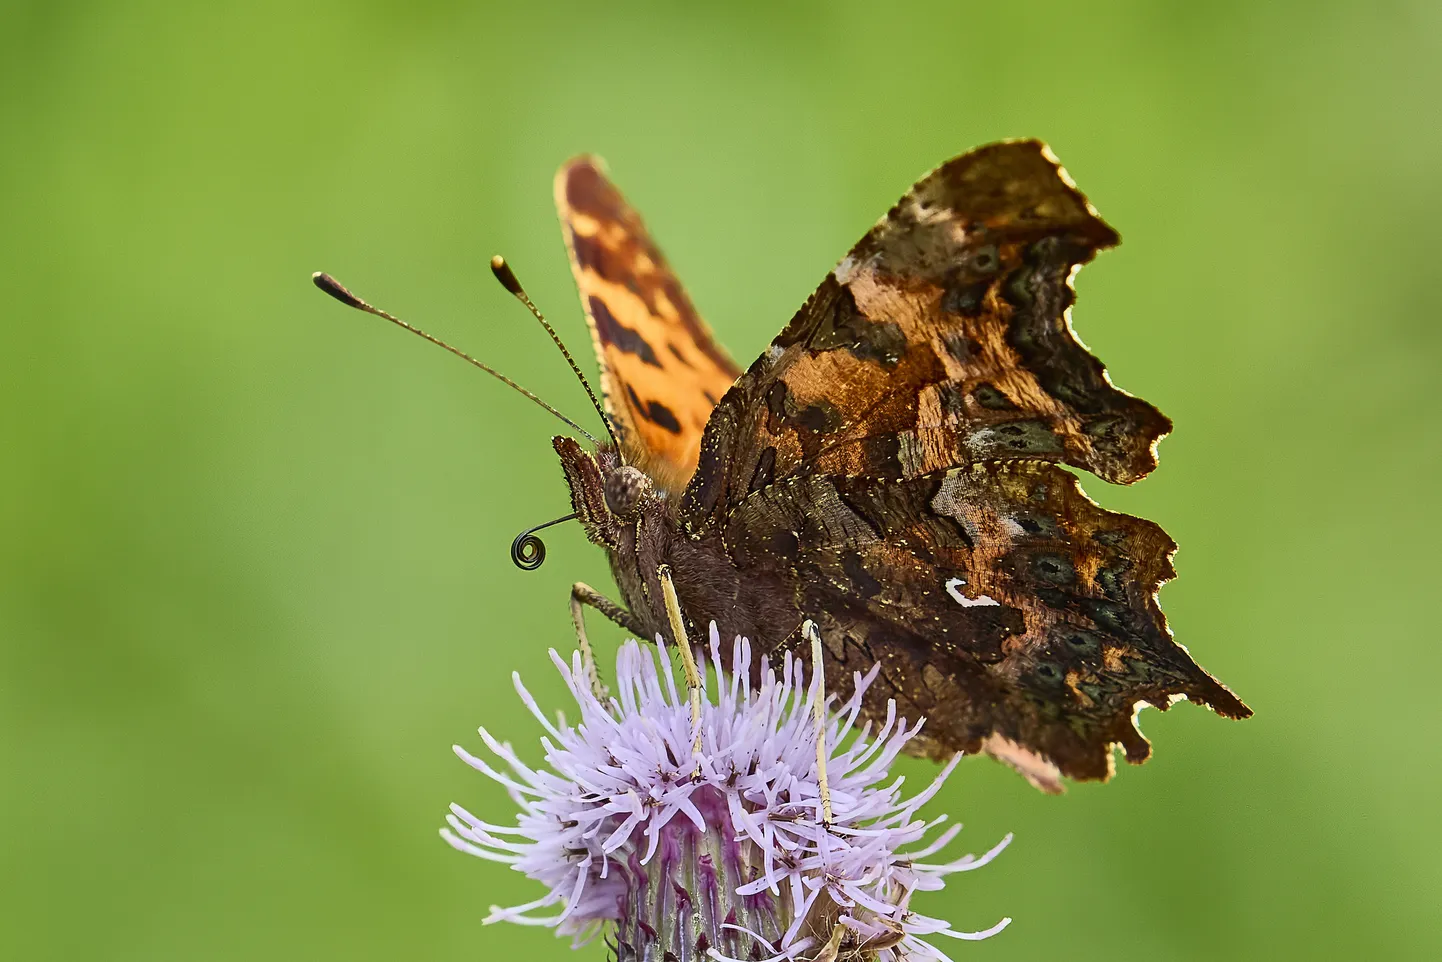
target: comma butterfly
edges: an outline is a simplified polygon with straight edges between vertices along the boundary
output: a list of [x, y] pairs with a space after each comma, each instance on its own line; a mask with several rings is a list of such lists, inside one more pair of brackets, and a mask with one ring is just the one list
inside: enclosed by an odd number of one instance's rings
[[574, 595], [637, 633], [652, 637], [666, 625], [657, 568], [669, 564], [687, 619], [748, 636], [762, 653], [800, 646], [802, 621], [815, 618], [828, 653], [828, 684], [847, 687], [854, 671], [882, 665], [865, 709], [883, 716], [888, 698], [908, 717], [928, 716], [921, 750], [934, 756], [982, 750], [1007, 761], [1043, 790], [1059, 791], [1061, 777], [1107, 779], [1118, 743], [1133, 764], [1146, 760], [1151, 748], [1134, 723], [1138, 708], [1187, 698], [1236, 719], [1252, 712], [1175, 643], [1156, 600], [1158, 587], [1173, 576], [1174, 543], [1156, 524], [1096, 506], [1063, 463], [1116, 483], [1132, 483], [1156, 468], [1156, 445], [1172, 425], [1155, 407], [1112, 386], [1102, 365], [1074, 336], [1069, 321], [1075, 271], [1120, 238], [1095, 212], [1044, 144], [1021, 140], [986, 146], [949, 161], [922, 179], [853, 248], [744, 374], [716, 343], [640, 220], [591, 157], [571, 161], [558, 173], [554, 195], [600, 363], [605, 407], [619, 443], [590, 452], [567, 436], [554, 441], [588, 539], [606, 548], [625, 608], [580, 585]]
[[[659, 571], [668, 570], [691, 628], [714, 621], [764, 654], [802, 647], [802, 624], [812, 618], [827, 651], [826, 684], [848, 690], [854, 672], [880, 667], [863, 711], [883, 718], [890, 699], [906, 717], [929, 719], [913, 749], [934, 757], [982, 750], [1014, 766], [1041, 790], [1061, 791], [1061, 777], [1107, 780], [1114, 772], [1114, 745], [1136, 764], [1151, 753], [1135, 722], [1138, 708], [1189, 699], [1233, 719], [1252, 712], [1175, 643], [1156, 599], [1159, 586], [1173, 577], [1174, 542], [1153, 522], [1100, 508], [1062, 463], [1115, 483], [1131, 484], [1157, 467], [1156, 446], [1172, 424], [1151, 404], [1119, 390], [1071, 331], [1072, 277], [1099, 251], [1119, 242], [1043, 143], [1018, 140], [985, 146], [947, 162], [920, 180], [848, 253], [758, 359], [743, 373], [718, 345], [644, 227], [593, 158], [576, 158], [557, 174], [554, 195], [599, 360], [609, 441], [588, 450], [570, 436], [553, 439], [586, 537], [607, 551], [623, 605], [580, 583], [572, 590], [572, 611], [584, 646], [581, 606], [591, 606], [642, 638], [662, 633], [669, 623]], [[326, 274], [316, 283], [342, 301], [417, 330], [353, 296]], [[512, 547], [517, 563], [539, 564], [543, 547], [530, 529]], [[536, 312], [503, 260], [491, 265], [509, 290]]]

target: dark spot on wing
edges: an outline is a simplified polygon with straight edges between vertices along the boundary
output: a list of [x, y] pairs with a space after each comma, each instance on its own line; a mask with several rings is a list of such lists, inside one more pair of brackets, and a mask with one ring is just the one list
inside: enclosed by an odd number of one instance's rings
[[859, 358], [876, 362], [889, 369], [896, 366], [906, 351], [906, 339], [898, 324], [893, 322], [872, 320], [860, 312], [848, 287], [842, 286], [831, 305], [831, 310], [822, 318], [809, 339], [809, 348], [818, 352], [844, 348]]
[[966, 267], [974, 274], [987, 276], [995, 274], [999, 267], [998, 250], [996, 244], [988, 244], [973, 251], [966, 259]]
[[1018, 514], [1010, 518], [1029, 535], [1056, 538], [1062, 537], [1062, 533], [1058, 525], [1053, 519], [1042, 516], [1022, 515]]
[[681, 425], [671, 410], [660, 402], [652, 400], [644, 414], [649, 420], [672, 433], [679, 434], [681, 430]]
[[617, 271], [613, 256], [608, 248], [601, 243], [597, 237], [575, 234], [572, 238], [572, 246], [577, 264], [584, 268], [592, 270], [603, 279], [612, 282], [628, 280], [629, 276], [617, 276], [625, 273]]
[[942, 310], [948, 313], [961, 316], [974, 316], [980, 312], [988, 289], [992, 285], [989, 279], [948, 287], [941, 303]]
[[1000, 257], [996, 244], [986, 244], [961, 255], [960, 261], [943, 282], [944, 292], [940, 308], [947, 313], [963, 316], [975, 316], [982, 308], [987, 294], [1000, 267]]
[[1035, 673], [1043, 679], [1047, 681], [1059, 681], [1062, 677], [1058, 667], [1048, 662], [1038, 662], [1035, 668]]
[[823, 399], [804, 407], [799, 407], [785, 380], [777, 380], [768, 391], [765, 398], [768, 413], [767, 430], [774, 435], [779, 435], [789, 430], [795, 433], [806, 457], [813, 457], [820, 449], [823, 435], [836, 430], [842, 423], [841, 414], [833, 404]]
[[843, 570], [848, 580], [851, 591], [863, 599], [869, 599], [881, 593], [884, 587], [880, 581], [876, 579], [866, 567], [859, 553], [852, 551], [847, 551], [842, 559]]
[[627, 385], [626, 390], [634, 408], [643, 417], [662, 428], [674, 434], [679, 434], [681, 430], [681, 425], [672, 411], [659, 401], [653, 400], [646, 402], [642, 401], [631, 386]]
[[1076, 571], [1072, 562], [1063, 556], [1056, 554], [1039, 554], [1031, 558], [1030, 569], [1037, 578], [1059, 586], [1070, 586], [1076, 583]]
[[1062, 684], [1064, 677], [1063, 673], [1057, 665], [1049, 662], [1040, 661], [1035, 664], [1030, 679], [1037, 683], [1038, 688], [1053, 689], [1058, 687]]
[[622, 205], [619, 197], [614, 189], [590, 161], [580, 161], [569, 168], [566, 186], [567, 203], [579, 212], [601, 219], [614, 219], [620, 212]]
[[822, 399], [815, 403], [797, 411], [792, 420], [809, 431], [817, 433], [823, 433], [836, 430], [841, 425], [841, 418], [835, 406]]
[[621, 324], [611, 313], [603, 300], [592, 295], [588, 302], [591, 315], [596, 326], [598, 335], [603, 344], [614, 345], [618, 350], [635, 355], [643, 362], [659, 368], [661, 365], [650, 344], [636, 331]]
[[774, 470], [776, 458], [776, 449], [772, 447], [767, 447], [760, 456], [749, 486], [749, 491], [755, 492], [771, 484], [774, 479]]
[[1052, 629], [1052, 637], [1071, 650], [1083, 654], [1093, 654], [1100, 652], [1102, 644], [1102, 636], [1090, 631], [1071, 625], [1065, 624]]
[[1097, 625], [1110, 633], [1126, 638], [1132, 638], [1140, 636], [1137, 614], [1133, 610], [1122, 604], [1105, 599], [1084, 599], [1082, 605], [1084, 611]]
[[773, 532], [766, 547], [769, 553], [790, 563], [794, 563], [799, 556], [800, 543], [797, 533], [788, 529], [779, 529]]
[[781, 423], [787, 418], [787, 407], [786, 403], [789, 393], [789, 389], [784, 380], [777, 379], [767, 391], [765, 400], [770, 418], [768, 425], [769, 434], [778, 434], [781, 429]]
[[984, 382], [979, 384], [972, 390], [971, 395], [978, 405], [989, 410], [1005, 411], [1018, 409], [1017, 405], [1011, 401], [1007, 395], [989, 383]]

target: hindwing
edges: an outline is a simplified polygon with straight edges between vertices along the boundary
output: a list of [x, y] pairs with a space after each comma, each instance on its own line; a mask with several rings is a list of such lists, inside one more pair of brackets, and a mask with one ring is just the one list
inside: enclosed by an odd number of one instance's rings
[[1103, 780], [1112, 774], [1112, 744], [1121, 744], [1130, 762], [1145, 761], [1151, 749], [1134, 724], [1136, 711], [1144, 703], [1164, 709], [1181, 696], [1231, 717], [1246, 717], [1250, 711], [1174, 642], [1157, 602], [1157, 588], [1172, 577], [1173, 540], [1149, 521], [1102, 509], [1087, 498], [1070, 472], [1040, 462], [992, 461], [908, 479], [797, 477], [755, 491], [729, 514], [723, 537], [734, 563], [753, 577], [790, 581], [801, 612], [817, 621], [829, 654], [826, 671], [833, 684], [849, 686], [851, 675], [879, 661], [882, 672], [868, 694], [872, 713], [884, 713], [888, 698], [908, 717], [928, 717], [918, 748], [936, 756], [984, 750], [1016, 766], [1040, 788], [1060, 790], [1059, 776]]

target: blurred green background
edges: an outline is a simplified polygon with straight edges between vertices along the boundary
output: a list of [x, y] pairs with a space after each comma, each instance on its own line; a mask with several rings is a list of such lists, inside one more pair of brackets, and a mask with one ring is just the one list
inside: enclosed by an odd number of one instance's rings
[[[582, 419], [585, 399], [540, 331], [488, 276], [484, 259], [502, 251], [578, 352], [588, 344], [550, 203], [551, 172], [572, 153], [603, 154], [730, 350], [748, 363], [850, 244], [926, 169], [972, 146], [1009, 135], [1046, 138], [1126, 243], [1083, 273], [1075, 325], [1122, 386], [1155, 402], [1177, 421], [1156, 476], [1129, 490], [1086, 481], [1093, 497], [1162, 522], [1183, 547], [1163, 601], [1179, 639], [1258, 711], [1249, 723], [1229, 723], [1191, 706], [1142, 716], [1157, 757], [1113, 782], [1048, 799], [989, 761], [964, 763], [938, 804], [968, 824], [961, 843], [980, 851], [1015, 830], [1009, 852], [920, 906], [973, 929], [1012, 914], [1013, 928], [987, 943], [944, 945], [958, 959], [1434, 959], [1442, 956], [1442, 869], [1436, 472], [1442, 445], [1437, 308], [1442, 10], [1436, 3], [895, 4], [872, 1], [822, 4], [354, 4], [8, 3], [0, 8], [0, 331], [0, 957], [19, 959], [455, 959], [572, 956], [547, 930], [479, 926], [488, 906], [540, 894], [506, 868], [456, 855], [434, 835], [451, 799], [505, 821], [511, 806], [449, 751], [484, 722], [537, 759], [537, 730], [510, 691], [513, 669], [550, 705], [561, 698], [545, 649], [570, 644], [565, 594], [572, 579], [608, 584], [603, 558], [572, 525], [552, 531], [546, 567], [523, 574], [506, 557], [515, 532], [568, 510], [546, 415], [443, 353], [322, 297], [308, 281], [316, 268], [476, 353]], [[619, 634], [597, 628], [608, 657]]]

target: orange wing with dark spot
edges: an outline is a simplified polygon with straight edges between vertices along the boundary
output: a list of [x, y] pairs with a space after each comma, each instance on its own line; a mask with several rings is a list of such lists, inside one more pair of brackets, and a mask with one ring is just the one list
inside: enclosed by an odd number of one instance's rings
[[555, 181], [555, 199], [573, 269], [598, 356], [605, 407], [619, 437], [625, 460], [645, 471], [661, 488], [678, 493], [695, 472], [704, 428], [716, 403], [731, 387], [741, 371], [718, 345], [638, 217], [606, 176], [598, 159], [580, 156], [560, 168]]

